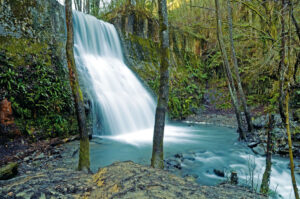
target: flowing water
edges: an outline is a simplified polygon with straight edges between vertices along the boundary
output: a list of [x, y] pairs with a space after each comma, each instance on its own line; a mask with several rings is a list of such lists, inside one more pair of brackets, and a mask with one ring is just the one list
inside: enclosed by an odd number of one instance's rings
[[[74, 46], [75, 58], [84, 90], [90, 99], [93, 125], [93, 134], [96, 138], [91, 141], [91, 157], [92, 169], [96, 170], [99, 166], [106, 166], [116, 161], [131, 160], [139, 163], [148, 165], [150, 161], [153, 133], [155, 107], [156, 105], [154, 98], [149, 93], [131, 70], [124, 63], [120, 42], [117, 32], [113, 25], [99, 20], [91, 16], [74, 11]], [[237, 141], [237, 133], [233, 129], [204, 125], [194, 125], [169, 122], [165, 129], [165, 158], [174, 158], [174, 154], [181, 153], [188, 158], [184, 159], [181, 163], [182, 169], [176, 172], [183, 176], [187, 174], [196, 176], [199, 184], [214, 185], [226, 179], [217, 176], [213, 173], [213, 169], [223, 170], [228, 173], [232, 170], [237, 170], [241, 183], [254, 184], [254, 188], [261, 180], [265, 165], [265, 157], [254, 155], [250, 149]], [[271, 189], [280, 194], [285, 198], [293, 198], [292, 188], [287, 159], [276, 157], [273, 161], [271, 183]], [[296, 180], [300, 182], [299, 175]]]

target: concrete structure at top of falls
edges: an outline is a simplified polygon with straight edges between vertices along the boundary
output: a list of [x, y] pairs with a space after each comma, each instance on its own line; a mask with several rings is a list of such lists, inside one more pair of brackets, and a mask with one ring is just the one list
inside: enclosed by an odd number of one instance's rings
[[93, 123], [93, 134], [110, 134], [114, 135], [127, 133], [135, 131], [139, 131], [148, 128], [153, 128], [154, 124], [154, 117], [156, 104], [150, 93], [144, 88], [142, 84], [131, 70], [124, 63], [120, 42], [118, 34], [113, 25], [96, 19], [95, 17], [81, 13], [73, 10], [74, 34], [74, 47], [76, 64], [84, 86], [83, 90], [87, 92], [91, 99]]

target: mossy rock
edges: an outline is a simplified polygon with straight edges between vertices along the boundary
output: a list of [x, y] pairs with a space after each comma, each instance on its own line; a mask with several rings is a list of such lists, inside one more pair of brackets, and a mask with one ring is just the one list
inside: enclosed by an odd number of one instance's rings
[[10, 163], [0, 168], [0, 180], [7, 180], [12, 178], [18, 174], [18, 163], [14, 162], [12, 163]]

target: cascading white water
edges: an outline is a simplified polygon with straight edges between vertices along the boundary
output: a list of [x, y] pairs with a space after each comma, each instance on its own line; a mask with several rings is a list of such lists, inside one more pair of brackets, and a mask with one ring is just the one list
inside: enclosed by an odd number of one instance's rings
[[84, 76], [80, 81], [84, 83], [84, 87], [92, 100], [93, 124], [93, 134], [99, 134], [99, 126], [101, 121], [101, 126], [102, 134], [111, 134], [113, 135], [131, 132], [153, 127], [154, 125], [155, 102], [153, 98], [147, 91], [132, 71], [126, 66], [124, 62], [119, 38], [116, 30], [113, 25], [96, 19], [95, 17], [81, 13], [73, 10], [74, 32], [74, 44], [75, 60], [80, 74]]

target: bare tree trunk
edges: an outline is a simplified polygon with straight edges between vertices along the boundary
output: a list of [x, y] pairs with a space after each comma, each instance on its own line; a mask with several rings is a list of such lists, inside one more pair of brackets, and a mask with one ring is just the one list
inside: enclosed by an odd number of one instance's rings
[[272, 131], [274, 122], [274, 118], [273, 115], [269, 114], [269, 121], [267, 133], [267, 150], [266, 163], [266, 167], [264, 172], [262, 181], [260, 191], [260, 193], [265, 194], [267, 195], [269, 191], [270, 178], [271, 174], [272, 156], [273, 145], [272, 136]]
[[299, 64], [300, 66], [300, 52], [298, 52], [297, 57], [297, 59], [294, 66], [294, 72], [293, 77], [295, 83], [296, 81], [296, 76], [298, 69]]
[[155, 117], [154, 135], [153, 140], [153, 148], [151, 162], [151, 166], [155, 168], [164, 168], [163, 155], [163, 140], [164, 136], [165, 116], [167, 109], [168, 102], [169, 84], [169, 73], [168, 69], [169, 65], [169, 39], [168, 16], [166, 3], [166, 0], [159, 0], [158, 11], [159, 16], [160, 36], [161, 65], [160, 68], [160, 83], [158, 100]]
[[76, 10], [81, 11], [82, 11], [82, 7], [81, 7], [82, 5], [81, 1], [83, 0], [74, 0], [75, 4], [75, 6]]
[[292, 181], [295, 197], [297, 199], [299, 199], [299, 195], [296, 181], [294, 171], [293, 153], [292, 150], [292, 143], [290, 130], [289, 123], [289, 92], [287, 92], [285, 101], [286, 107], [286, 114], [285, 118], [286, 118], [285, 124], [287, 132], [288, 139], [289, 153], [290, 163], [291, 175]]
[[243, 131], [242, 124], [241, 115], [239, 109], [239, 105], [237, 97], [237, 94], [232, 75], [230, 68], [226, 50], [225, 47], [225, 45], [223, 39], [222, 28], [220, 12], [219, 0], [215, 0], [216, 11], [217, 21], [217, 33], [219, 44], [221, 51], [224, 64], [224, 70], [227, 77], [227, 80], [230, 93], [236, 116], [238, 124], [238, 130], [240, 137], [241, 140], [245, 140], [246, 138], [245, 132]]
[[[293, 4], [291, 0], [290, 0], [291, 12], [291, 14], [292, 20], [295, 26], [297, 35], [300, 42], [300, 28], [296, 19], [293, 13]], [[298, 68], [300, 64], [300, 52], [297, 53], [297, 58], [296, 62], [294, 66], [294, 71], [293, 78], [296, 83], [296, 76]]]
[[293, 9], [292, 8], [292, 13], [291, 14], [293, 22], [295, 26], [297, 35], [300, 41], [300, 28], [295, 17], [293, 13]]
[[229, 0], [227, 0], [228, 8], [228, 20], [229, 24], [230, 42], [232, 56], [234, 63], [234, 70], [236, 77], [238, 89], [241, 99], [242, 104], [246, 118], [246, 119], [248, 126], [248, 131], [251, 132], [253, 131], [253, 127], [250, 113], [248, 110], [248, 109], [244, 92], [242, 86], [238, 68], [238, 64], [236, 56], [235, 48], [234, 47], [233, 34], [232, 15], [232, 10], [231, 1]]
[[78, 0], [74, 0], [75, 8], [77, 10], [79, 10]]
[[74, 40], [73, 35], [72, 10], [72, 0], [65, 0], [66, 26], [67, 24], [67, 37], [66, 48], [67, 62], [69, 71], [70, 83], [74, 100], [77, 118], [80, 136], [80, 143], [79, 162], [78, 169], [81, 170], [86, 169], [84, 170], [89, 170], [90, 166], [89, 147], [89, 140], [88, 133], [86, 129], [86, 119], [84, 107], [84, 102], [82, 93], [79, 85], [77, 72], [74, 58], [73, 49]]
[[85, 8], [86, 14], [90, 14], [90, 1], [88, 0], [86, 0], [86, 3]]
[[280, 75], [279, 80], [279, 112], [281, 116], [283, 124], [285, 122], [286, 118], [285, 119], [284, 106], [284, 88], [285, 76], [286, 68], [285, 64], [286, 60], [285, 50], [286, 46], [286, 40], [285, 35], [286, 37], [285, 28], [285, 23], [284, 19], [286, 7], [285, 9], [285, 0], [282, 0], [281, 17], [281, 45], [280, 58], [279, 71]]

